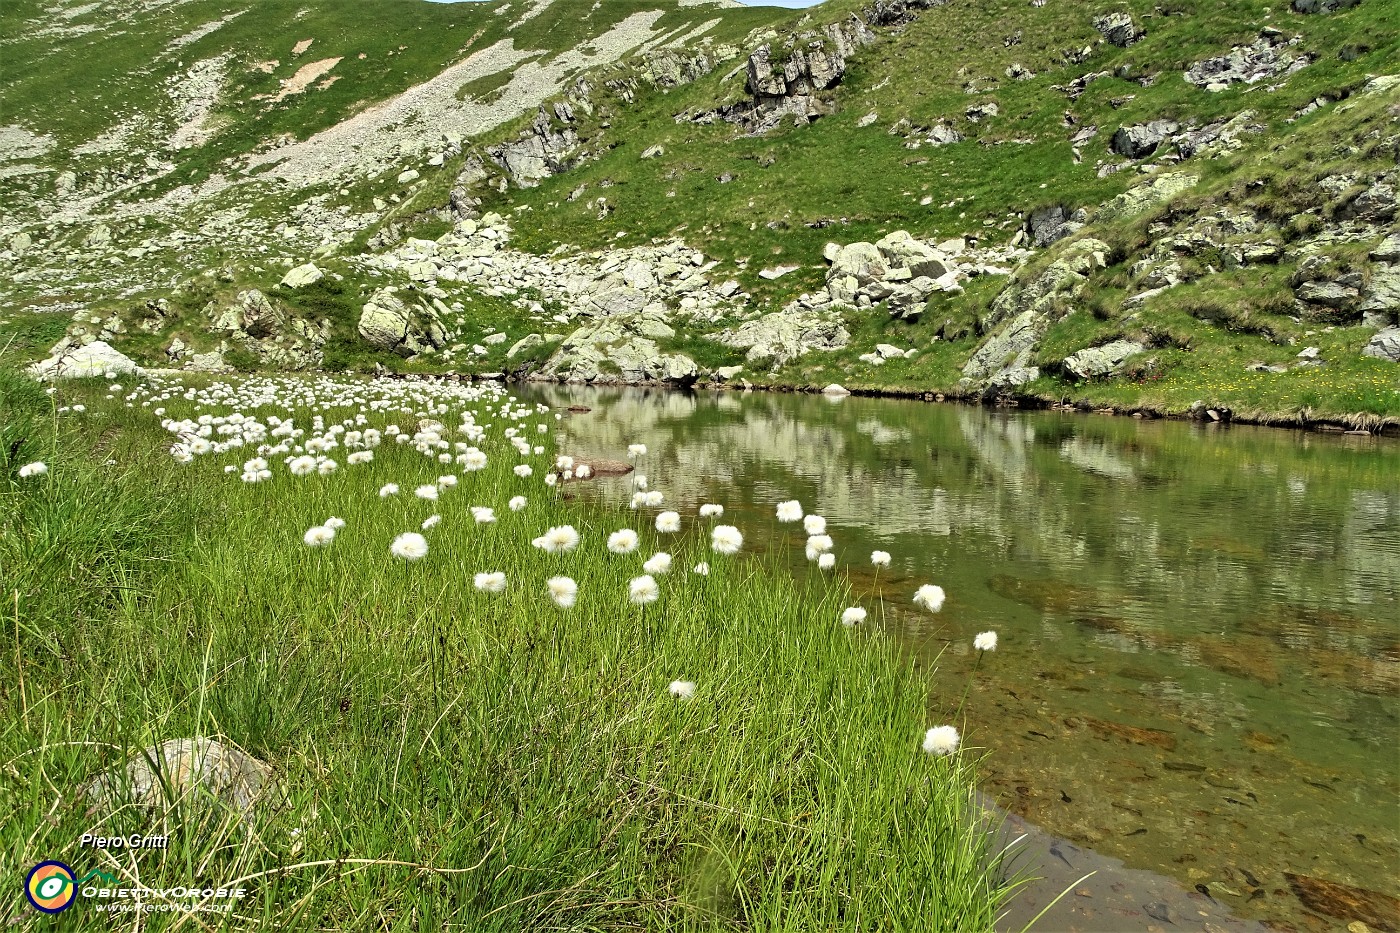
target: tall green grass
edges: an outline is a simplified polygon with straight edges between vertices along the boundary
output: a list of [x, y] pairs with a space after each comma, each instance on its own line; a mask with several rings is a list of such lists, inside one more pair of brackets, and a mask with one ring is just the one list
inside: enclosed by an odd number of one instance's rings
[[[231, 914], [151, 913], [151, 928], [574, 930], [989, 930], [1008, 893], [972, 798], [973, 764], [963, 753], [935, 760], [918, 750], [927, 715], [927, 683], [876, 629], [845, 629], [837, 621], [851, 594], [838, 577], [821, 587], [802, 585], [767, 559], [710, 552], [707, 522], [687, 512], [680, 535], [655, 533], [649, 512], [607, 512], [539, 481], [555, 451], [530, 457], [537, 475], [520, 480], [497, 418], [485, 444], [491, 462], [431, 503], [413, 498], [412, 488], [453, 470], [401, 445], [384, 443], [371, 463], [298, 479], [277, 461], [273, 480], [248, 486], [221, 468], [254, 455], [249, 447], [176, 464], [151, 408], [125, 407], [101, 385], [61, 389], [53, 399], [9, 374], [1, 384], [7, 425], [26, 423], [24, 455], [49, 461], [50, 473], [21, 481], [6, 463], [3, 561], [9, 634], [0, 672], [0, 840], [9, 876], [47, 858], [115, 873], [123, 884], [158, 888], [192, 881], [245, 884], [251, 893]], [[177, 806], [165, 817], [170, 849], [137, 853], [77, 848], [79, 835], [161, 831], [161, 817], [130, 808], [88, 815], [79, 786], [154, 741], [194, 735], [216, 736], [272, 764], [279, 788], [247, 821], [206, 807]], [[657, 603], [629, 604], [626, 584], [658, 548], [676, 556]], [[390, 557], [389, 541], [438, 512], [425, 559], [408, 564]], [[547, 527], [568, 522], [584, 537], [576, 551], [551, 556], [529, 545]], [[546, 597], [544, 580], [560, 573], [579, 582], [578, 605], [560, 610]], [[327, 548], [306, 548], [302, 533], [334, 514], [347, 523]], [[638, 529], [644, 543], [631, 556], [607, 553], [605, 535], [623, 526]], [[11, 897], [0, 915], [26, 928], [55, 925]], [[510, 581], [500, 596], [475, 591], [471, 575], [499, 569]], [[101, 918], [81, 899], [56, 925], [79, 930]], [[166, 402], [169, 417], [194, 417], [195, 405], [178, 395]], [[496, 524], [474, 524], [470, 505], [495, 506]], [[669, 682], [696, 681], [692, 700], [670, 697]], [[505, 508], [515, 494], [530, 497], [520, 513]], [[398, 497], [377, 496], [386, 481], [403, 487]], [[343, 407], [325, 412], [330, 424], [355, 413]], [[710, 562], [709, 577], [688, 572], [698, 560]], [[107, 568], [75, 578], [72, 566]], [[39, 540], [60, 556], [39, 558]], [[58, 412], [80, 399], [87, 412]]]

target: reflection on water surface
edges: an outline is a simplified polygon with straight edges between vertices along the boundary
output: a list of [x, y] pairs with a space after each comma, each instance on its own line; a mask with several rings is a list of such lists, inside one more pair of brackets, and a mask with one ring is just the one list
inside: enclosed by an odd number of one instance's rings
[[[955, 712], [974, 662], [971, 639], [978, 630], [997, 629], [1001, 647], [981, 662], [966, 705], [968, 742], [989, 750], [983, 787], [1003, 805], [1066, 838], [1205, 890], [1238, 913], [1302, 930], [1334, 929], [1360, 918], [1374, 929], [1400, 929], [1400, 558], [1400, 445], [1393, 441], [1050, 413], [1012, 413], [893, 400], [760, 394], [702, 394], [544, 386], [525, 388], [526, 397], [593, 409], [562, 421], [565, 451], [617, 458], [634, 441], [651, 450], [641, 467], [680, 509], [715, 500], [752, 521], [768, 521], [775, 501], [794, 497], [829, 520], [837, 554], [868, 606], [886, 595], [886, 625], [930, 665], [938, 720]], [[931, 580], [949, 591], [948, 605], [938, 617], [909, 611], [913, 588]], [[875, 578], [867, 556], [875, 547], [894, 553], [894, 565]], [[595, 494], [626, 503], [627, 480], [598, 483]], [[791, 554], [803, 564], [798, 529]]]

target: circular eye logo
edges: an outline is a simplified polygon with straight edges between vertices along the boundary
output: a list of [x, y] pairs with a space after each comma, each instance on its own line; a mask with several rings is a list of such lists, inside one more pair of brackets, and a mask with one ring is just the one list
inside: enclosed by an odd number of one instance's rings
[[56, 914], [71, 906], [76, 896], [77, 888], [74, 874], [70, 867], [58, 861], [45, 861], [35, 866], [28, 874], [25, 885], [25, 893], [30, 903], [38, 910], [45, 913]]

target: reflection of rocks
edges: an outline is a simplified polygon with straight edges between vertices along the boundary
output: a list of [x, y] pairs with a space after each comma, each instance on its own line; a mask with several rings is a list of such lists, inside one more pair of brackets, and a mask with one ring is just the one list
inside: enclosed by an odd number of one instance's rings
[[1065, 440], [1059, 449], [1063, 458], [1080, 469], [1116, 480], [1124, 481], [1136, 479], [1136, 472], [1132, 466], [1116, 454], [1110, 446], [1104, 442], [1076, 436]]

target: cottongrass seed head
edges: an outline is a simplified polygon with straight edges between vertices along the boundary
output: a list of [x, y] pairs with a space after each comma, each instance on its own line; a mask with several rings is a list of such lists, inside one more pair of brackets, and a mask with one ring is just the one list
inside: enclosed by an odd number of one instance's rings
[[437, 485], [429, 484], [418, 486], [414, 493], [417, 497], [426, 501], [436, 501], [439, 496], [439, 490]]
[[438, 514], [433, 514], [423, 521], [421, 528], [426, 531], [434, 527], [441, 522], [441, 516]]
[[712, 531], [712, 549], [717, 553], [724, 555], [734, 555], [743, 547], [743, 536], [737, 527], [730, 525], [717, 525]]
[[798, 500], [789, 500], [781, 502], [777, 505], [776, 512], [777, 520], [781, 523], [793, 523], [803, 520], [803, 512], [801, 504]]
[[704, 576], [708, 576], [710, 572], [710, 568], [708, 563], [703, 561], [698, 563], [692, 568], [692, 572], [697, 575]]
[[643, 569], [649, 574], [655, 574], [659, 575], [668, 573], [671, 568], [672, 562], [672, 556], [666, 552], [657, 552], [643, 564]]
[[724, 512], [724, 506], [719, 504], [707, 503], [699, 506], [699, 514], [701, 518], [717, 517], [722, 516]]
[[841, 619], [842, 624], [848, 627], [856, 625], [864, 621], [867, 617], [867, 611], [859, 607], [849, 607], [842, 612]]
[[523, 496], [514, 496], [509, 500], [508, 505], [509, 509], [513, 512], [517, 512], [522, 510], [527, 507], [528, 502], [527, 498]]
[[474, 575], [474, 587], [479, 591], [494, 594], [499, 594], [505, 590], [507, 582], [506, 574], [502, 572], [479, 572]]
[[826, 519], [820, 515], [810, 514], [804, 517], [803, 522], [804, 529], [809, 536], [822, 535], [826, 532]]
[[380, 488], [378, 495], [382, 498], [386, 498], [392, 496], [397, 495], [401, 488], [396, 483], [389, 483]]
[[986, 631], [978, 634], [974, 640], [974, 648], [980, 651], [995, 651], [998, 639], [995, 631]]
[[696, 689], [696, 682], [677, 680], [671, 682], [668, 687], [668, 691], [671, 697], [681, 700], [689, 700], [694, 696]]
[[609, 535], [607, 542], [607, 549], [614, 554], [628, 554], [635, 550], [639, 543], [639, 538], [636, 532], [630, 529], [622, 529]]
[[334, 539], [336, 532], [334, 528], [324, 525], [312, 527], [306, 531], [303, 537], [304, 543], [310, 547], [321, 547], [329, 544]]
[[644, 575], [632, 579], [629, 583], [629, 598], [632, 603], [639, 605], [644, 605], [656, 601], [659, 597], [659, 588], [654, 578], [650, 575]]
[[423, 558], [428, 552], [428, 543], [421, 533], [413, 532], [407, 532], [397, 536], [392, 543], [390, 550], [392, 555], [406, 561], [412, 562]]
[[37, 461], [21, 466], [18, 471], [18, 477], [22, 479], [43, 475], [49, 471], [46, 463]]
[[933, 755], [945, 756], [955, 752], [961, 740], [957, 728], [947, 725], [931, 728], [927, 731], [922, 744], [923, 751]]
[[547, 586], [550, 596], [557, 605], [562, 608], [572, 608], [576, 602], [578, 590], [578, 584], [569, 577], [561, 576], [554, 576], [547, 581]]
[[913, 598], [914, 602], [931, 612], [939, 612], [944, 604], [945, 598], [944, 590], [936, 585], [926, 584], [919, 587]]
[[835, 565], [835, 555], [828, 552], [819, 555], [817, 563], [820, 570], [827, 571], [832, 570]]
[[665, 511], [658, 514], [655, 521], [656, 530], [661, 533], [675, 533], [680, 531], [681, 525], [681, 519], [679, 513], [672, 511]]
[[890, 566], [892, 558], [889, 552], [881, 550], [874, 550], [871, 554], [871, 562], [874, 567], [886, 567]]

